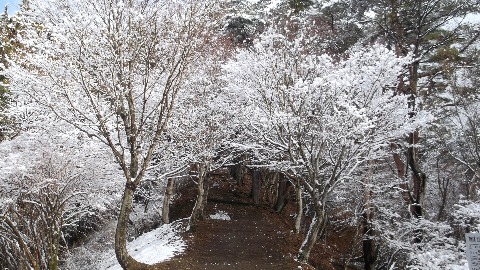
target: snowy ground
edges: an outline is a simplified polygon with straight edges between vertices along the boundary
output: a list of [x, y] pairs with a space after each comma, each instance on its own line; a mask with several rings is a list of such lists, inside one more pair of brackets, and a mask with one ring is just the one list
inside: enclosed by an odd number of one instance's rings
[[[130, 254], [136, 259], [141, 262], [149, 264], [165, 261], [184, 251], [186, 244], [179, 234], [181, 230], [179, 224], [173, 223], [175, 224], [165, 224], [157, 229], [140, 236], [128, 244], [127, 248]], [[106, 270], [123, 270], [118, 263], [113, 250], [110, 250], [106, 256], [109, 259], [99, 268]]]
[[226, 220], [228, 221], [232, 219], [230, 217], [226, 212], [222, 211], [218, 211], [213, 215], [209, 215], [210, 219], [217, 220]]

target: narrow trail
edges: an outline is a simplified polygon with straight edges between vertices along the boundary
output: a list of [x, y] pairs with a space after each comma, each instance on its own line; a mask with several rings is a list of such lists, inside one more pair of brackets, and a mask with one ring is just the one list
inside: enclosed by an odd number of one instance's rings
[[[341, 254], [352, 254], [353, 247], [352, 236], [354, 232], [342, 231], [331, 228], [332, 233], [317, 244], [312, 253], [310, 262], [313, 266], [300, 264], [294, 260], [304, 238], [303, 234], [299, 235], [294, 233], [291, 215], [295, 213], [294, 205], [286, 205], [281, 214], [272, 210], [272, 203], [265, 195], [259, 204], [255, 204], [250, 196], [251, 190], [251, 179], [247, 179], [242, 186], [238, 186], [235, 181], [229, 175], [221, 174], [211, 181], [206, 208], [206, 217], [219, 213], [224, 213], [229, 216], [230, 220], [209, 219], [198, 222], [196, 226], [182, 235], [187, 244], [186, 250], [168, 261], [157, 264], [156, 270], [232, 270], [305, 270], [320, 269], [324, 270], [347, 269], [357, 269], [345, 266], [351, 256], [346, 257]], [[196, 188], [193, 184], [180, 188], [170, 213], [172, 220], [182, 219], [190, 216], [196, 198]]]
[[206, 269], [210, 270], [231, 269], [248, 270], [252, 269], [265, 270], [285, 270], [302, 269], [294, 259], [294, 253], [295, 249], [288, 244], [289, 235], [293, 233], [281, 219], [278, 215], [265, 207], [236, 202], [210, 200], [207, 209], [208, 216], [222, 211], [230, 216], [231, 220], [219, 220], [211, 219], [199, 222], [191, 231], [186, 233], [184, 237], [187, 242], [188, 246], [185, 252], [169, 261], [161, 264], [158, 269]]

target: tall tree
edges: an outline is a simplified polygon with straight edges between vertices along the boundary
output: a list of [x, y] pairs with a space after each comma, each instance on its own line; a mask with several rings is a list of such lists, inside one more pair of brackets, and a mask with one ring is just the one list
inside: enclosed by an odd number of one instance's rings
[[389, 87], [394, 86], [405, 60], [397, 58], [393, 53], [380, 46], [374, 46], [369, 50], [357, 49], [350, 51], [345, 60], [335, 61], [326, 55], [308, 52], [309, 37], [301, 34], [293, 38], [283, 35], [281, 30], [269, 29], [252, 49], [239, 52], [231, 62], [226, 65], [226, 79], [236, 98], [240, 97], [246, 124], [245, 130], [251, 130], [250, 136], [256, 144], [245, 145], [258, 152], [260, 148], [271, 152], [268, 163], [273, 167], [286, 173], [289, 177], [299, 180], [311, 198], [315, 214], [305, 240], [299, 250], [299, 260], [306, 262], [319, 235], [323, 230], [327, 219], [326, 204], [327, 200], [334, 191], [351, 180], [357, 168], [369, 160], [381, 157], [389, 140], [395, 139], [414, 127], [407, 113], [407, 101], [405, 96], [394, 96]]
[[[421, 0], [414, 0], [402, 1], [392, 0], [385, 2], [381, 2], [373, 8], [375, 15], [376, 33], [384, 39], [387, 44], [394, 48], [398, 56], [412, 55], [415, 60], [409, 65], [408, 71], [400, 79], [398, 86], [398, 93], [409, 96], [411, 110], [410, 115], [415, 115], [417, 108], [422, 106], [421, 98], [430, 88], [432, 80], [441, 73], [441, 69], [436, 68], [429, 70], [425, 64], [432, 54], [448, 47], [459, 38], [457, 34], [458, 24], [454, 23], [453, 19], [463, 17], [472, 7], [475, 1]], [[410, 207], [410, 211], [413, 217], [419, 218], [424, 216], [424, 211], [427, 177], [420, 163], [420, 154], [418, 149], [420, 130], [416, 130], [408, 136], [406, 146], [392, 145], [395, 163], [397, 167], [399, 177], [405, 180], [405, 184], [401, 186], [404, 190], [404, 197]], [[411, 171], [411, 182], [407, 179]], [[422, 237], [416, 237], [416, 241], [420, 241]], [[400, 153], [404, 153], [404, 160]]]
[[188, 76], [192, 58], [197, 52], [197, 47], [201, 44], [207, 22], [206, 14], [211, 5], [194, 1], [142, 1], [138, 0], [102, 1], [29, 1], [29, 9], [23, 17], [32, 27], [22, 32], [23, 39], [28, 43], [23, 53], [26, 57], [11, 63], [8, 73], [11, 89], [15, 92], [19, 106], [12, 111], [20, 113], [33, 101], [37, 106], [28, 106], [31, 114], [42, 114], [42, 121], [55, 119], [62, 120], [91, 137], [100, 141], [111, 150], [115, 161], [120, 167], [125, 178], [125, 182], [115, 236], [115, 252], [120, 265], [125, 269], [145, 269], [149, 267], [129, 256], [126, 246], [129, 215], [132, 209], [133, 195], [149, 168], [150, 161], [170, 118], [175, 100]]

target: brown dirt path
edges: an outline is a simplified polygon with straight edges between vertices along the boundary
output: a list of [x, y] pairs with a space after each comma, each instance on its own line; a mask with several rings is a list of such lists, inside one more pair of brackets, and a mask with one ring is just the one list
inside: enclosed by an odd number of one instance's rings
[[210, 270], [231, 269], [248, 270], [252, 269], [265, 270], [285, 270], [302, 269], [294, 259], [294, 248], [290, 249], [288, 242], [291, 234], [290, 230], [277, 214], [272, 212], [264, 206], [258, 206], [237, 202], [209, 201], [208, 214], [213, 214], [218, 211], [222, 211], [228, 214], [232, 220], [216, 220], [212, 219], [199, 222], [197, 226], [183, 236], [189, 244], [185, 252], [169, 261], [161, 264], [162, 269], [206, 269]]
[[[297, 263], [294, 259], [303, 240], [304, 235], [294, 235], [291, 214], [295, 212], [294, 208], [278, 214], [265, 202], [255, 205], [249, 195], [251, 186], [239, 187], [229, 178], [216, 180], [211, 182], [206, 211], [207, 216], [212, 215], [221, 211], [227, 213], [232, 220], [222, 220], [208, 219], [200, 222], [191, 230], [183, 235], [187, 245], [185, 252], [168, 261], [156, 265], [157, 270], [297, 270], [301, 269], [305, 270], [318, 269], [324, 270], [353, 269], [361, 269], [352, 264], [351, 258], [358, 257], [356, 250], [357, 237], [355, 228], [343, 228], [329, 227], [327, 237], [318, 242], [310, 257], [310, 262], [314, 267]], [[192, 185], [180, 188], [171, 211], [172, 221], [189, 217], [194, 204], [196, 193], [196, 187]]]

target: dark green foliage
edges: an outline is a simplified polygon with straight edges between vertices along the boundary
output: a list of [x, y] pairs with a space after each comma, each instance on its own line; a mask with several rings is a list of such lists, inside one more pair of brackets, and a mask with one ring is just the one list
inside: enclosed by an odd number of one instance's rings
[[255, 37], [255, 34], [260, 31], [258, 30], [263, 28], [263, 24], [260, 21], [248, 19], [240, 16], [229, 18], [225, 29], [233, 43], [237, 45], [250, 45]]
[[293, 9], [296, 14], [297, 14], [303, 11], [307, 8], [311, 6], [314, 3], [310, 0], [289, 0], [289, 5], [291, 9]]

